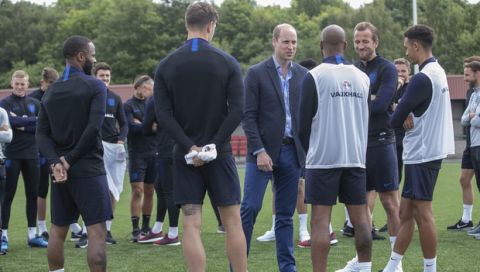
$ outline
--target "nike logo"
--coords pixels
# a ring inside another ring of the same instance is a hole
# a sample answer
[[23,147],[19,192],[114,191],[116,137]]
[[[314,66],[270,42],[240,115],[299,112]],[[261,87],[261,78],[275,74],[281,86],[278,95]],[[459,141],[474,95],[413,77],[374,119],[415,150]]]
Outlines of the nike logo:
[[393,182],[392,182],[382,185],[385,187],[383,188],[388,188],[392,186],[393,184]]
[[426,267],[430,267],[434,265],[432,264],[428,265],[427,263],[426,266]]

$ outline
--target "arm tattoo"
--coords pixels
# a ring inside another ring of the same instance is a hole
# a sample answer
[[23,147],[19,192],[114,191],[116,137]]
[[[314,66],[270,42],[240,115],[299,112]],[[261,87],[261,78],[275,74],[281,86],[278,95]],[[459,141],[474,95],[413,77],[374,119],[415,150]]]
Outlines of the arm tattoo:
[[203,205],[197,204],[184,204],[183,206],[182,204],[182,209],[185,216],[189,216],[194,215],[201,214],[202,206]]

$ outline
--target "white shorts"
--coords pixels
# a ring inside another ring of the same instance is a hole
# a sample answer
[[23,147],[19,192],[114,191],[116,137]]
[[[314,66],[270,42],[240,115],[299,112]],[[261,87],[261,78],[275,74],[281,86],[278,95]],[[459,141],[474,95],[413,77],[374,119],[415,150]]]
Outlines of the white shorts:
[[126,168],[126,153],[125,148],[123,144],[116,144],[103,141],[102,142],[104,150],[103,158],[107,177],[108,185],[110,192],[117,202],[119,201],[121,192],[123,191],[123,185]]

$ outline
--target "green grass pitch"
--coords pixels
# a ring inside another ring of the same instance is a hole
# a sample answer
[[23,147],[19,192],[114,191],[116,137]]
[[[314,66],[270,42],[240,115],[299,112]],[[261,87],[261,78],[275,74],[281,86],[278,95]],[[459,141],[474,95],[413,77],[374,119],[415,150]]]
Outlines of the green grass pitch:
[[[462,206],[460,186],[458,180],[460,173],[460,163],[445,162],[439,175],[433,203],[438,233],[438,271],[480,271],[480,241],[468,236],[463,232],[446,232],[446,226],[455,223],[462,215]],[[171,246],[161,247],[150,245],[131,244],[128,240],[131,229],[129,210],[130,186],[126,180],[124,191],[118,204],[112,229],[112,233],[119,243],[107,247],[108,271],[186,271],[184,259],[181,246]],[[0,271],[48,271],[46,249],[28,248],[26,242],[25,196],[22,182],[20,182],[14,202],[9,231],[10,249],[7,255],[0,257]],[[266,194],[263,207],[255,226],[249,261],[249,271],[278,271],[276,261],[274,243],[261,243],[253,240],[271,227],[271,190],[269,186]],[[216,233],[216,220],[207,199],[204,206],[202,236],[207,255],[207,271],[227,271],[227,263],[224,246],[224,236]],[[342,204],[333,208],[332,223],[339,239],[339,244],[331,248],[329,259],[329,272],[343,267],[346,261],[351,259],[354,255],[353,238],[343,238],[339,232],[344,220],[344,210]],[[88,271],[85,249],[74,249],[74,242],[66,241],[65,246],[65,271]],[[404,258],[404,271],[423,271],[423,261],[417,232]],[[383,268],[390,254],[389,241],[373,241],[373,272]],[[310,250],[295,247],[295,253],[298,271],[311,271]],[[378,201],[373,215],[376,226],[382,226],[385,222],[385,215]],[[474,203],[474,224],[480,219],[480,207]],[[295,239],[298,239],[298,218],[295,214]],[[239,167],[240,178],[243,183],[243,168]],[[152,221],[156,218],[153,212]],[[474,184],[474,192],[478,191]]]

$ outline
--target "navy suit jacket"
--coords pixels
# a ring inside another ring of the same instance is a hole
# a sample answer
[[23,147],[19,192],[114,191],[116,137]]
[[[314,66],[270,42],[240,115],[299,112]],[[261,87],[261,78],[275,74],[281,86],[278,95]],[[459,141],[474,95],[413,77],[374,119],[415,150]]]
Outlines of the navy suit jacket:
[[[247,155],[247,162],[256,162],[256,157],[252,153],[263,148],[271,158],[274,166],[278,160],[284,136],[286,120],[284,97],[279,77],[274,64],[273,57],[250,67],[245,78],[245,89],[246,87],[245,99],[244,118],[242,122],[242,126],[247,137],[248,152]],[[294,143],[296,150],[299,165],[303,167],[305,163],[305,155],[298,134],[298,122],[299,106],[301,87],[304,78],[308,70],[301,66],[292,62],[292,76],[289,83],[289,99]]]

